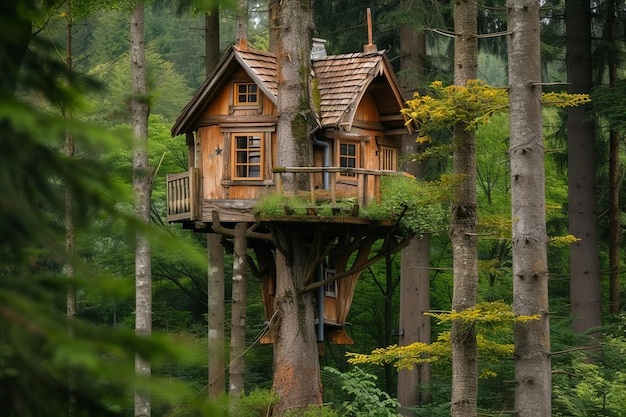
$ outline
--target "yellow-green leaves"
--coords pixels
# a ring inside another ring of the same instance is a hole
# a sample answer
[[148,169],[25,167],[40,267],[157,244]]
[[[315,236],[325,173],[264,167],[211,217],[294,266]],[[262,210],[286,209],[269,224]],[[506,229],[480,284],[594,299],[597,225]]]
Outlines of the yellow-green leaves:
[[452,85],[444,87],[441,81],[434,81],[430,86],[432,94],[423,96],[416,92],[412,100],[407,101],[407,107],[401,111],[409,120],[417,123],[420,130],[419,142],[431,141],[427,133],[431,130],[451,127],[458,123],[464,123],[467,130],[475,130],[478,126],[487,122],[492,114],[499,111],[506,111],[508,104],[508,94],[505,90],[492,87],[479,80],[469,80],[465,86]]
[[[516,316],[508,305],[502,302],[484,302],[478,304],[473,308],[458,312],[454,311],[438,313],[424,313],[437,319],[439,324],[449,323],[453,321],[459,321],[468,326],[476,327],[479,357],[483,360],[496,361],[500,358],[513,355],[514,344],[506,343],[501,343],[491,338],[499,334],[510,331],[514,322],[525,322],[539,319],[539,315],[527,316]],[[430,344],[418,342],[405,346],[394,345],[384,348],[375,349],[371,354],[348,353],[348,361],[353,364],[370,364],[381,365],[385,363],[393,363],[397,369],[412,369],[414,365],[424,363],[435,363],[442,360],[449,360],[451,356],[450,331],[440,333],[437,340]],[[480,377],[487,377],[495,375],[493,371],[484,368]]]
[[[412,100],[406,102],[407,107],[401,110],[407,119],[407,123],[416,123],[419,127],[420,135],[417,140],[421,143],[430,141],[428,131],[440,129],[447,129],[459,123],[464,124],[467,131],[475,131],[479,126],[488,122],[493,114],[508,111],[509,99],[507,90],[490,86],[480,80],[469,80],[465,86],[452,85],[444,87],[441,81],[435,81],[430,84],[431,95],[425,95],[415,94]],[[591,101],[589,95],[550,92],[542,94],[542,104],[561,108],[577,106]]]

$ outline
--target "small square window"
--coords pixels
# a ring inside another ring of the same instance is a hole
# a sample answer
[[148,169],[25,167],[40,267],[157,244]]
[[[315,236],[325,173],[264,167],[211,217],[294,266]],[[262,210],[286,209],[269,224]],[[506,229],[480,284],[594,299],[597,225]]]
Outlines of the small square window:
[[256,105],[259,100],[258,88],[256,84],[252,83],[235,83],[235,90],[234,105]]

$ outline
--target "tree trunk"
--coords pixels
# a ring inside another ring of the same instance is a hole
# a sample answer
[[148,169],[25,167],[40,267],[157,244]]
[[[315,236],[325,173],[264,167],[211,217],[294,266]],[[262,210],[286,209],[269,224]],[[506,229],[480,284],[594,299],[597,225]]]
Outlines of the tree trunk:
[[510,132],[511,189],[512,197],[512,238],[514,309],[516,315],[539,315],[540,319],[514,325],[515,357],[515,415],[519,417],[546,417],[551,415],[551,370],[548,295],[547,241],[545,217],[545,193],[544,154],[541,105],[541,88],[536,83],[541,79],[539,2],[535,0],[507,0],[509,68]]
[[276,280],[275,305],[276,316],[273,324],[276,336],[274,344],[274,373],[273,390],[280,398],[274,409],[274,415],[283,416],[288,410],[305,408],[310,404],[322,404],[319,362],[315,329],[315,303],[313,291],[303,292],[303,278],[306,273],[308,253],[308,242],[294,234],[289,235],[288,231],[282,235],[287,237],[291,247],[290,260],[277,249],[276,254],[277,275]]
[[208,395],[210,399],[215,399],[225,392],[225,371],[226,367],[225,358],[225,334],[224,327],[225,317],[224,294],[225,290],[224,273],[224,250],[221,244],[222,235],[214,233],[207,233],[208,270],[208,350]]
[[[609,172],[609,198],[610,202],[609,211],[609,269],[610,273],[609,282],[609,313],[617,315],[620,311],[620,249],[621,233],[619,192],[620,186],[621,169],[619,160],[620,140],[619,133],[615,130],[611,130],[609,139],[610,145]],[[616,0],[608,0],[609,10],[607,14],[607,30],[609,41],[613,44],[618,43],[617,25],[615,16],[616,4]],[[611,53],[608,57],[607,62],[609,70],[609,85],[614,88],[618,79],[618,49],[610,48]]]
[[[318,356],[314,322],[315,318],[314,299],[312,292],[303,292],[304,285],[302,281],[308,254],[307,249],[308,242],[285,231],[284,238],[289,238],[287,246],[291,251],[290,258],[277,250],[276,259],[276,283],[275,306],[276,315],[274,353],[274,373],[273,390],[281,397],[275,409],[275,415],[282,415],[291,408],[321,403],[321,393]],[[269,2],[271,20],[273,28],[271,39],[276,44],[269,47],[276,53],[278,86],[277,125],[277,166],[310,166],[312,158],[312,142],[310,136],[313,121],[309,88],[312,21],[312,4],[310,0],[287,2],[273,0]],[[296,185],[290,182],[284,182],[284,189],[290,191]]]
[[236,29],[236,43],[241,45],[243,44],[247,45],[248,35],[248,20],[249,16],[248,11],[248,0],[237,0],[237,6]]
[[244,361],[246,320],[247,288],[246,273],[247,275],[247,243],[246,232],[248,227],[246,223],[237,223],[235,227],[233,265],[232,288],[231,327],[231,341],[229,375],[229,396],[238,396],[244,393]]
[[[131,47],[132,102],[131,107],[134,138],[133,155],[133,186],[135,197],[135,211],[138,219],[147,224],[150,220],[151,179],[149,174],[148,153],[148,126],[149,106],[146,85],[145,51],[144,38],[144,6],[143,1],[138,1],[132,13],[130,27]],[[138,336],[149,336],[152,331],[152,304],[151,261],[150,246],[148,238],[144,233],[138,232],[136,237],[135,260],[136,300],[136,316],[135,331]],[[151,416],[151,402],[149,392],[138,388],[135,393],[135,416]],[[151,364],[137,354],[135,360],[135,369],[138,376],[149,377],[151,373]]]
[[207,78],[209,75],[217,65],[220,59],[220,44],[219,31],[220,27],[219,18],[219,7],[215,5],[205,16],[205,60],[206,74]]
[[[430,311],[429,274],[429,235],[414,237],[406,248],[402,252],[400,302],[399,345],[404,346],[417,342],[430,343],[430,319],[424,313]],[[418,395],[417,385],[429,384],[430,380],[430,368],[428,364],[416,365],[413,370],[398,370],[398,400],[400,404],[399,413],[405,416],[415,416],[415,411],[410,408],[426,402],[428,398]]]
[[[595,187],[595,150],[593,121],[589,120],[588,114],[591,109],[591,103],[568,108],[567,124],[568,134],[568,185],[569,189],[568,200],[569,232],[581,240],[572,244],[570,248],[570,296],[573,332],[581,333],[601,324],[601,289]],[[592,86],[591,27],[591,13],[589,1],[569,0],[565,4],[566,36],[566,60],[568,92],[589,94]]]
[[[466,131],[464,123],[459,123],[454,130],[453,172],[460,180],[455,192],[451,215],[450,236],[453,253],[453,271],[454,278],[452,308],[455,312],[473,308],[476,304],[478,285],[478,267],[477,227],[478,221],[476,203],[476,147],[474,134]],[[475,416],[477,411],[478,378],[478,359],[476,338],[474,326],[470,326],[454,321],[451,328],[452,380],[451,417],[468,417]],[[477,78],[477,0],[463,0],[455,3],[454,16],[455,33],[454,76],[454,84],[464,86],[468,80]]]
[[[420,236],[416,235],[401,253],[401,270],[399,327],[400,331],[399,345],[404,346],[417,342],[430,343],[430,317],[423,314],[430,310],[430,283],[429,262],[430,240],[428,235]],[[397,390],[400,406],[398,411],[401,415],[410,417],[415,416],[415,411],[411,408],[429,401],[429,395],[418,393],[417,386],[430,383],[430,364],[417,365],[413,370],[399,370]],[[425,166],[425,162],[405,162],[402,167],[404,171],[422,179]],[[416,141],[412,136],[405,135],[402,140],[402,155],[405,156],[419,152]],[[405,58],[404,53],[402,62],[406,62],[406,69],[410,69],[415,63],[409,58],[420,54],[421,47]],[[411,43],[413,36],[401,37],[401,43]],[[417,85],[410,83],[410,79],[406,81],[405,88],[413,85],[412,89],[416,89]],[[403,33],[414,34],[415,31],[403,30]]]
[[[310,166],[312,159],[312,141],[310,136],[314,122],[312,115],[310,92],[310,62],[312,23],[312,7],[311,0],[306,0],[294,2],[286,2],[273,0],[269,2],[271,14],[274,18],[277,45],[274,49],[276,54],[277,64],[278,96],[277,112],[278,116],[277,127],[277,149],[281,150],[276,154],[277,166]],[[294,185],[291,176],[286,176],[284,180],[283,186],[286,191],[291,191]],[[303,176],[304,179],[308,185],[308,177]]]

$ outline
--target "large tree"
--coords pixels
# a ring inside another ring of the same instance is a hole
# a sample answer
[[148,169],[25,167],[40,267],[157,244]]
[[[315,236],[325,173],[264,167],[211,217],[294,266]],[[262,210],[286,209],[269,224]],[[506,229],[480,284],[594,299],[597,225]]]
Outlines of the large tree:
[[[134,139],[133,154],[133,188],[135,196],[135,212],[139,221],[148,224],[150,220],[151,180],[148,157],[148,126],[149,106],[147,90],[147,81],[144,36],[144,5],[143,0],[138,0],[135,5],[130,22],[132,95],[131,108]],[[148,236],[140,230],[136,237],[135,256],[135,281],[136,285],[135,328],[137,335],[148,336],[152,333],[152,285],[150,245]],[[137,389],[135,395],[135,416],[151,416],[150,394],[144,389]],[[151,375],[151,365],[147,359],[137,353],[135,361],[135,368],[138,375],[145,377]]]
[[539,0],[507,0],[509,64],[510,138],[510,151],[512,207],[512,233],[514,311],[515,315],[539,315],[539,320],[516,322],[514,326],[515,356],[515,414],[520,417],[542,417],[551,415],[551,370],[548,295],[548,283],[544,156],[541,98],[541,77]]
[[[282,415],[288,410],[321,403],[321,394],[319,364],[314,323],[314,298],[312,292],[303,292],[308,242],[292,234],[293,241],[282,242],[281,247],[291,248],[290,256],[276,250],[276,275],[275,305],[276,317],[273,325],[276,336],[274,344],[274,374],[273,389],[279,396],[279,402],[275,408],[275,414]],[[278,87],[277,130],[277,166],[311,166],[312,143],[309,134],[312,123],[309,88],[310,58],[312,27],[312,0],[283,2],[278,0],[270,0],[270,19],[273,32],[269,39],[274,43],[270,47],[276,54]],[[285,189],[291,191],[296,184],[285,183]],[[284,234],[277,239],[289,239]]]
[[[458,180],[458,184],[455,188],[451,217],[450,236],[453,252],[453,289],[452,310],[459,312],[476,306],[478,287],[478,264],[476,182],[476,146],[474,133],[467,130],[465,123],[461,122],[454,127],[453,171]],[[478,377],[478,358],[475,328],[460,321],[452,322],[451,336],[452,364],[452,384],[451,417],[475,416],[477,411]],[[477,0],[462,0],[455,3],[454,14],[455,39],[454,48],[454,84],[463,86],[470,80],[477,78],[478,51],[477,28]]]
[[[594,122],[587,116],[592,107],[588,104],[569,108],[567,112],[568,152],[568,203],[569,233],[581,239],[570,246],[570,295],[573,331],[580,333],[601,325],[601,284],[596,205],[595,180],[595,153]],[[590,93],[592,84],[591,10],[589,1],[569,0],[565,4],[566,40],[566,63],[568,87],[568,93]]]

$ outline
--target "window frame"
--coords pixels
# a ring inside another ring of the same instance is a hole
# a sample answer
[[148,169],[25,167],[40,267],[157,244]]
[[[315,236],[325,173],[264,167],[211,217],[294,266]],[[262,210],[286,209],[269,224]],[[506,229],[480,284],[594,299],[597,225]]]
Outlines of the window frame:
[[[340,168],[347,168],[352,169],[357,168],[361,168],[361,141],[348,140],[338,139],[337,142],[337,166]],[[354,146],[354,155],[346,155],[344,156],[341,152],[342,145],[350,146]],[[348,173],[340,171],[339,176],[340,178],[347,179],[356,180],[356,175],[353,173]],[[346,166],[342,166],[342,159],[345,158],[354,161],[354,167]]]
[[[265,178],[265,133],[261,131],[252,131],[248,132],[230,132],[231,150],[230,164],[231,166],[231,179],[235,181],[263,181]],[[243,147],[239,147],[237,138],[245,137],[247,146],[251,138],[258,138],[259,144],[258,148],[249,146]],[[239,167],[246,167],[248,175],[252,166],[258,167],[259,177],[245,176],[239,176]],[[254,157],[258,157],[258,162],[251,162],[250,152],[259,152]],[[246,153],[246,161],[238,161],[238,156],[242,153]]]
[[[234,106],[239,107],[245,106],[250,107],[255,107],[259,106],[260,102],[260,90],[257,84],[253,82],[233,82],[233,102]],[[256,101],[248,101],[250,100],[242,101],[238,99],[243,95],[248,99],[252,96],[256,97]],[[239,92],[239,86],[246,86],[246,92],[242,93]],[[250,92],[248,88],[254,86],[256,92]]]

